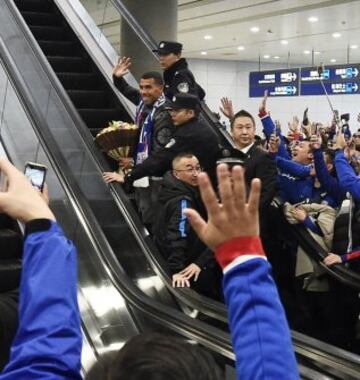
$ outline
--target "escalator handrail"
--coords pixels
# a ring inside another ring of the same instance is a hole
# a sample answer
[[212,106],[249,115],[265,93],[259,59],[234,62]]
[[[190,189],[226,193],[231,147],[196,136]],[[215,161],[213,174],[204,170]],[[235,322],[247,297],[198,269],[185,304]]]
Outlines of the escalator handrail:
[[[68,100],[67,95],[68,94],[64,94],[66,100],[63,104],[67,106],[66,108],[68,112],[71,107],[73,112],[70,112],[74,118],[74,120],[78,120],[80,123],[79,124],[86,128],[82,120],[77,113],[77,112],[74,106]],[[216,338],[217,339],[211,343],[216,347],[218,342],[219,343],[224,342],[225,344],[221,346],[229,353],[231,351],[229,343],[229,341],[223,338],[225,337],[226,335],[228,340],[228,335],[226,334],[221,335],[220,333],[220,337]],[[174,316],[170,322],[170,320],[166,321],[166,315],[162,320],[165,324],[170,323],[172,327],[172,322],[175,321],[175,325],[179,325],[183,326],[182,321],[182,319],[178,314],[175,318]],[[38,50],[38,57],[40,56],[41,57],[40,62],[44,60],[44,58],[40,49],[38,46],[31,37],[27,36],[30,45],[34,45],[33,47]],[[195,320],[193,320],[192,325],[185,327],[189,329],[190,333],[189,334],[193,333],[193,336],[196,335],[197,330],[197,326],[199,322]],[[118,268],[119,267],[119,263],[115,260],[111,261],[111,259],[114,259],[113,255],[109,254],[109,256],[105,258],[108,264],[110,261],[110,267]],[[118,282],[120,281],[121,275],[119,278],[119,271],[117,268],[115,271],[111,271],[111,275],[115,277],[116,280],[114,280],[114,284],[118,289]],[[208,329],[212,330],[210,326],[206,325],[206,334],[205,336],[211,335],[211,331]],[[48,71],[50,74],[51,72],[53,77],[55,76],[53,73],[51,67],[47,62],[45,59],[45,64],[47,63],[48,67]],[[88,133],[84,133],[85,139],[86,140],[90,141]],[[29,35],[29,31],[27,29],[26,24],[25,27],[23,25],[23,30],[25,30]],[[161,309],[161,308],[166,309],[165,305],[161,305],[157,307]],[[99,159],[104,161],[103,157],[101,157],[100,153],[98,153]],[[141,300],[144,296],[143,293],[142,292],[139,296]],[[157,311],[160,313],[163,311],[155,308],[154,312]],[[144,310],[146,311],[146,309],[148,302],[145,302]],[[204,342],[206,343],[206,339],[202,341],[200,338],[199,341]],[[53,78],[55,82],[56,83],[57,78]],[[93,141],[92,140],[90,145],[94,146],[93,145]],[[156,314],[155,312],[155,317],[160,317]],[[229,356],[227,357],[232,357],[232,352]],[[66,91],[61,88],[63,87],[59,87],[63,90],[64,93]],[[162,313],[167,315],[167,312]],[[152,308],[152,305],[150,305],[150,308]],[[107,241],[104,245],[106,246]],[[23,21],[22,19],[19,21]],[[57,87],[59,86],[55,86],[55,88]],[[296,351],[296,347],[295,345],[295,349]],[[22,93],[22,91],[19,92]],[[44,64],[43,67],[44,69]]]
[[191,339],[195,339],[202,344],[232,360],[234,360],[229,334],[223,332],[200,321],[189,318],[180,312],[149,298],[130,280],[118,262],[100,228],[90,208],[69,171],[65,175],[64,170],[67,165],[53,137],[47,127],[47,123],[35,103],[3,40],[0,37],[0,56],[19,97],[33,125],[36,134],[51,164],[53,169],[63,186],[65,192],[82,223],[84,223],[86,232],[101,260],[113,285],[128,302],[176,332]]

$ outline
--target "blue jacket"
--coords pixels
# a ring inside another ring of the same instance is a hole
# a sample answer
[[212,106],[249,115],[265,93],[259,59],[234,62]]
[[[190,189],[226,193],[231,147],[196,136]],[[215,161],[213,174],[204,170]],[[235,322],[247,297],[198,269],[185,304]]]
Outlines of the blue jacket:
[[23,258],[23,267],[20,288],[19,327],[11,348],[10,361],[0,376],[0,380],[80,380],[82,338],[80,327],[80,315],[77,300],[77,274],[76,251],[71,241],[66,239],[60,227],[55,223],[45,219],[38,219],[27,224]]
[[343,192],[349,192],[352,196],[356,202],[360,202],[360,178],[356,174],[351,166],[348,162],[344,155],[344,151],[337,151],[335,158],[335,165],[339,182],[340,187]]
[[284,310],[279,298],[278,292],[270,273],[271,269],[263,251],[260,239],[256,237],[243,237],[230,240],[216,249],[216,258],[223,269],[224,275],[223,285],[225,298],[228,309],[228,317],[236,360],[237,380],[278,380],[282,379],[293,380],[299,379],[297,365],[292,346],[291,337]]

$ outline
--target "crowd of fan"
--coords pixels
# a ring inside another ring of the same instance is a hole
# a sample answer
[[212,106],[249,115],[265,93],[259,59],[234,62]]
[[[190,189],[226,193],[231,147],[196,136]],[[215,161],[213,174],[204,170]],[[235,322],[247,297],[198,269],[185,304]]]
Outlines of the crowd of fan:
[[[107,182],[117,181],[135,187],[135,197],[144,223],[152,233],[159,249],[166,259],[174,287],[190,287],[207,296],[221,300],[221,274],[212,254],[197,237],[184,214],[185,208],[192,207],[205,216],[197,187],[198,174],[204,169],[213,180],[216,166],[219,161],[238,161],[245,169],[245,176],[248,187],[253,178],[260,178],[263,184],[260,202],[261,239],[273,267],[274,275],[287,308],[288,317],[295,328],[346,348],[355,335],[356,320],[359,313],[358,298],[348,290],[341,294],[345,310],[351,308],[351,312],[340,315],[333,297],[343,286],[333,283],[323,267],[348,262],[360,257],[356,218],[353,224],[353,240],[348,242],[348,224],[344,218],[337,218],[344,200],[351,198],[355,211],[360,200],[360,180],[358,176],[360,153],[360,130],[352,134],[348,123],[349,115],[334,114],[329,125],[309,121],[307,109],[302,121],[295,115],[288,124],[288,132],[283,132],[279,122],[273,121],[267,108],[267,91],[261,101],[259,112],[263,136],[256,135],[256,121],[245,109],[235,113],[231,99],[222,98],[220,110],[229,120],[229,131],[234,143],[226,158],[217,136],[199,120],[200,98],[195,79],[187,67],[173,72],[177,84],[165,83],[157,72],[148,72],[141,77],[139,90],[130,87],[123,78],[131,64],[130,58],[123,58],[114,69],[114,83],[120,91],[137,105],[137,122],[142,131],[137,155],[134,160],[132,172],[124,177],[116,173],[103,173]],[[328,255],[322,263],[316,262],[292,236],[287,234],[293,224],[301,225]],[[179,44],[162,42],[162,49],[176,52]],[[273,206],[274,198],[281,207],[281,211],[287,223],[282,222],[279,213]]]

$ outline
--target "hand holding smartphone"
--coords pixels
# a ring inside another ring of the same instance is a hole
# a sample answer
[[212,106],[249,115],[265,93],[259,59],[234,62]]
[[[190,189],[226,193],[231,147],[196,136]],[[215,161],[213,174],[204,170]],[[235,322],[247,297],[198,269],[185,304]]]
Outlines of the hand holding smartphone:
[[44,165],[32,162],[27,162],[25,166],[25,170],[24,173],[25,175],[30,181],[33,186],[42,192],[44,187],[47,169],[48,168]]

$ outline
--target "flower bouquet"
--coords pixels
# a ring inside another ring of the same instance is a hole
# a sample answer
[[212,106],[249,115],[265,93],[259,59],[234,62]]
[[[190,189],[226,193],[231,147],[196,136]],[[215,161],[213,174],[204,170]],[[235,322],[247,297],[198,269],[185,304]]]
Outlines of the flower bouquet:
[[138,142],[139,136],[139,129],[135,124],[119,121],[112,121],[107,128],[105,128],[99,132],[95,138],[95,142],[99,147],[103,151],[111,158],[119,162],[119,174],[126,174],[130,171],[133,164],[133,159]]

